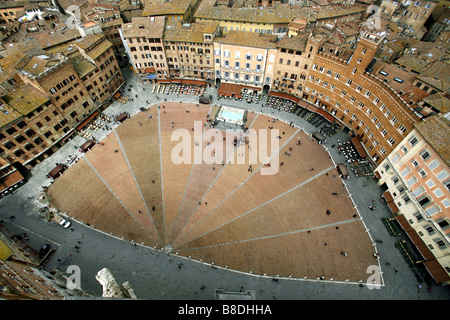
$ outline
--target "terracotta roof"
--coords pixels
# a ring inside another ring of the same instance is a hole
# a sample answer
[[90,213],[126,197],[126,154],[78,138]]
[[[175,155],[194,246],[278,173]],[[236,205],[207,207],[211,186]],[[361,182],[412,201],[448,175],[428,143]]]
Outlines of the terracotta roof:
[[297,5],[280,4],[274,7],[259,9],[252,7],[214,7],[214,1],[206,1],[202,1],[194,16],[197,19],[222,20],[235,21],[239,21],[255,23],[267,23],[271,24],[280,23],[290,23],[293,18],[303,18],[307,20],[315,20],[312,10],[308,8]]
[[276,45],[276,47],[281,48],[304,52],[309,36],[309,34],[302,34],[300,35],[295,36],[288,38],[290,37],[283,37]]
[[16,111],[6,104],[1,103],[0,101],[0,128],[1,128],[21,117],[21,114]]
[[191,0],[146,0],[144,5],[144,9],[142,15],[143,17],[150,16],[175,15],[183,15],[187,12],[189,7],[191,3]]
[[441,91],[450,92],[450,72],[449,61],[443,62],[445,61],[436,60],[429,65],[417,78],[426,83],[436,88]]
[[82,78],[94,70],[95,70],[96,66],[86,59],[80,54],[79,54],[69,59],[71,62],[75,70],[80,78]]
[[261,35],[254,32],[246,31],[238,31],[234,30],[227,33],[222,37],[216,37],[214,42],[239,46],[243,46],[259,48],[276,48],[276,43],[274,42],[278,37],[274,35],[267,35],[261,34]]
[[5,102],[19,113],[23,115],[27,115],[34,110],[48,101],[50,101],[48,97],[29,84],[28,84],[2,97]]
[[450,120],[436,115],[433,115],[414,125],[416,129],[423,137],[443,159],[450,166],[450,149],[449,145],[450,137]]
[[163,38],[164,33],[164,29],[166,17],[134,17],[131,23],[127,23],[122,25],[123,34],[124,38],[144,37],[147,38]]
[[203,34],[213,34],[217,30],[219,26],[219,22],[203,22],[188,24],[184,24],[180,21],[176,20],[168,20],[165,31],[164,38],[165,41],[188,42],[202,43],[204,41]]
[[446,94],[439,92],[424,98],[423,101],[430,105],[434,108],[438,110],[442,113],[445,114],[449,112],[450,112],[450,100],[447,94]]

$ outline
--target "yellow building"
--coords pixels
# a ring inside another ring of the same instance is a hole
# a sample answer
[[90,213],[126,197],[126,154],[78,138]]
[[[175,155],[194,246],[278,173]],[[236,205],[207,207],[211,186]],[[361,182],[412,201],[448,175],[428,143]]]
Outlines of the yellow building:
[[275,67],[277,50],[276,47],[276,36],[270,35],[263,35],[248,31],[231,31],[222,37],[216,37],[214,43],[214,57],[216,85],[224,82],[263,88],[268,91],[272,82]]

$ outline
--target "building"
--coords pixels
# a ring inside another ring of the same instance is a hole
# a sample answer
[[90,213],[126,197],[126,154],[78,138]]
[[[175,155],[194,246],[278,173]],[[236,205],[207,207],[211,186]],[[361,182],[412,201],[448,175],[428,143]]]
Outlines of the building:
[[101,107],[111,101],[114,95],[124,83],[124,79],[116,58],[115,52],[113,48],[113,44],[102,34],[98,35],[93,35],[73,43],[78,49],[81,55],[76,58],[73,58],[72,62],[77,71],[78,75],[82,81],[84,86],[97,107]]
[[449,28],[450,22],[450,8],[446,7],[447,6],[438,5],[432,13],[427,21],[426,26],[428,26],[427,31],[423,38],[424,41],[430,41],[432,42],[436,40],[443,31]]
[[216,37],[214,44],[214,61],[216,82],[216,86],[226,83],[249,86],[268,91],[271,85],[274,75],[277,51],[276,46],[276,36],[260,34],[249,31],[230,31],[222,37]]
[[380,164],[376,169],[375,173],[379,179],[378,184],[385,191],[384,196],[396,219],[417,247],[423,257],[423,263],[437,283],[450,284],[450,245],[449,241],[450,227],[450,150],[448,144],[448,138],[450,134],[450,121],[446,118],[434,115],[414,125],[414,128]]
[[155,81],[157,79],[167,79],[169,76],[169,69],[165,53],[163,41],[166,22],[166,16],[159,16],[155,17],[136,17],[132,19],[132,22],[123,24],[120,32],[124,47],[134,71],[141,80]]
[[47,158],[62,146],[66,140],[76,133],[76,128],[88,117],[104,108],[108,105],[116,91],[123,85],[124,81],[122,74],[115,57],[112,45],[103,35],[92,35],[73,43],[65,52],[70,52],[70,58],[62,52],[52,54],[43,52],[42,54],[30,53],[17,54],[1,59],[0,66],[6,71],[1,74],[0,80],[3,86],[3,92],[0,99],[2,112],[0,126],[0,178],[10,174],[16,170],[25,170],[33,167]]
[[213,84],[214,78],[213,47],[213,42],[219,33],[219,23],[215,22],[207,22],[187,24],[177,20],[168,20],[166,25],[164,37],[163,41],[169,70],[169,74],[171,78],[204,79]]
[[414,111],[394,89],[377,76],[366,72],[373,62],[374,56],[383,38],[365,31],[359,39],[355,50],[347,60],[321,52],[317,54],[303,91],[302,98],[323,109],[333,116],[340,125],[347,131],[356,136],[361,143],[370,160],[376,163],[385,158],[408,133],[413,128],[413,124],[420,119]]
[[426,32],[424,25],[437,5],[437,1],[431,0],[424,1],[406,0],[399,1],[387,0],[382,0],[380,6],[380,13],[381,17],[395,22],[403,28],[403,32],[418,39],[422,38]]
[[17,21],[19,15],[24,12],[24,8],[29,3],[26,1],[2,1],[0,4],[0,24],[7,23],[12,23]]
[[325,38],[320,35],[316,35],[312,36],[308,33],[304,33],[290,38],[285,37],[276,43],[277,52],[275,68],[271,89],[277,91],[284,92],[301,97],[303,93],[304,86],[309,74],[309,71],[312,67],[314,58],[319,50],[320,45],[325,41]]

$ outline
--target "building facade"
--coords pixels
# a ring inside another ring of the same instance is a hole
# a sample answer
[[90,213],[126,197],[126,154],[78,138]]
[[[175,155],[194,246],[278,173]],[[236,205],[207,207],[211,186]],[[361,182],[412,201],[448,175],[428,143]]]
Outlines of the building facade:
[[434,279],[439,283],[450,284],[450,179],[448,137],[450,133],[450,121],[445,118],[434,115],[415,125],[414,129],[406,136],[382,163],[377,167],[376,172],[379,186],[385,191],[385,198],[395,217],[419,250],[423,257],[423,262]]
[[304,89],[302,98],[322,108],[332,115],[342,125],[353,133],[358,139],[373,162],[378,163],[387,156],[408,133],[413,128],[413,124],[419,120],[417,115],[393,89],[377,77],[366,72],[381,42],[382,38],[365,31],[359,39],[356,49],[347,61],[328,54],[318,53],[315,59]]

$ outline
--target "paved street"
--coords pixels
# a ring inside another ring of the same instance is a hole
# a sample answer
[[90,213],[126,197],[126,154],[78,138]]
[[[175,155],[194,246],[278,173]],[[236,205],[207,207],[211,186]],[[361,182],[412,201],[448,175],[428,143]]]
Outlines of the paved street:
[[[59,151],[32,170],[32,178],[23,186],[14,193],[0,200],[0,217],[8,228],[18,234],[26,232],[30,238],[29,243],[38,250],[43,243],[49,243],[57,249],[45,268],[50,272],[54,267],[64,272],[69,265],[78,265],[81,269],[81,287],[91,294],[100,297],[102,288],[95,278],[96,273],[104,267],[109,268],[120,283],[130,282],[138,298],[145,299],[201,299],[210,300],[214,298],[214,289],[221,288],[230,291],[255,290],[257,299],[395,299],[450,299],[450,289],[434,285],[431,292],[427,292],[425,283],[420,284],[395,243],[406,238],[392,236],[383,224],[382,218],[392,217],[388,207],[378,201],[382,193],[375,180],[363,178],[357,178],[352,174],[346,185],[373,239],[382,241],[377,244],[382,272],[383,286],[379,289],[373,289],[355,284],[316,280],[281,279],[277,281],[264,277],[225,270],[181,257],[166,254],[159,250],[132,244],[76,222],[72,222],[73,230],[63,228],[55,223],[45,222],[39,211],[40,205],[33,200],[40,194],[41,186],[50,182],[45,176],[57,163],[65,161],[69,155],[81,155],[75,147],[81,145],[86,140],[79,135],[65,144]],[[126,111],[131,115],[140,112],[139,108],[148,106],[164,99],[176,101],[197,102],[197,96],[179,96],[159,94],[158,100],[151,92],[151,86],[137,83],[136,78],[128,71],[124,71],[127,82],[124,92],[130,99],[128,103],[114,102],[103,114],[114,116]],[[218,101],[216,88],[207,88],[204,95],[213,95],[213,103],[221,103],[271,115],[287,122],[292,122],[309,134],[317,129],[302,118],[293,114],[264,107],[259,104],[251,104],[232,100]],[[338,154],[337,149],[330,146],[341,141],[349,141],[348,135],[340,131],[328,139],[326,145],[335,163],[344,161],[343,156]],[[98,130],[92,135],[100,142],[111,130]],[[377,203],[375,211],[368,210],[373,200]],[[78,254],[75,249],[74,245],[81,246]],[[10,215],[17,217],[14,221],[9,220]]]

